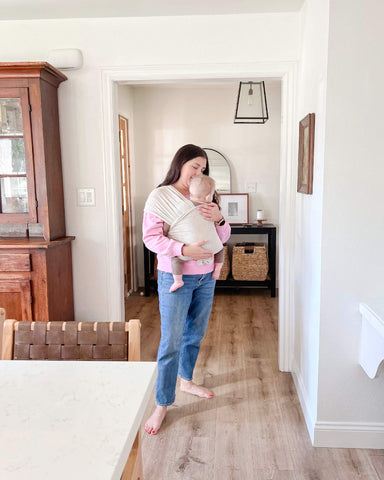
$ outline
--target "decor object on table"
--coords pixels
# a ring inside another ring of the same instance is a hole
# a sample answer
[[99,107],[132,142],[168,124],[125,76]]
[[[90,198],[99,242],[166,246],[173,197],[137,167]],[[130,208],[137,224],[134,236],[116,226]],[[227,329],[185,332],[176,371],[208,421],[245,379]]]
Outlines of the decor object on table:
[[233,225],[240,224],[249,224],[249,193],[240,193],[238,194],[220,194],[220,203],[221,211],[224,217],[227,222]]
[[258,227],[262,227],[263,226],[263,222],[267,221],[266,217],[265,219],[264,216],[264,211],[259,209],[256,214],[256,224]]
[[235,280],[264,281],[267,277],[269,267],[268,264],[268,259],[266,245],[263,243],[254,243],[238,243],[233,247],[232,256],[232,275]]
[[257,227],[261,227],[263,226],[263,222],[267,222],[268,220],[269,219],[264,219],[264,218],[262,219],[257,219],[256,222]]
[[248,81],[250,82],[240,82],[238,93],[235,116],[234,123],[263,124],[269,119],[267,104],[265,86],[264,81],[256,82]]
[[310,113],[299,122],[299,143],[298,166],[298,173],[297,192],[307,194],[313,194],[313,176],[314,154],[314,144],[315,122],[315,113]]

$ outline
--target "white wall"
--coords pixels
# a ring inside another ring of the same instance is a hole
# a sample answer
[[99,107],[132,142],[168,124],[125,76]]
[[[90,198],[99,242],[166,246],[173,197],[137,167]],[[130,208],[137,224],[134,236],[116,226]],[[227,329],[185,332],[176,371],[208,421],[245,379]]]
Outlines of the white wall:
[[327,69],[328,2],[323,0],[308,0],[302,9],[303,21],[302,45],[299,68],[297,93],[298,97],[297,110],[297,123],[309,113],[315,113],[315,137],[313,195],[296,194],[295,278],[295,328],[293,374],[305,416],[309,432],[313,440],[314,428],[317,415],[319,336],[320,308],[321,251],[322,204],[323,188],[324,140],[326,79]]
[[371,381],[358,364],[361,317],[358,311],[359,302],[383,297],[384,239],[383,181],[384,177],[383,146],[383,117],[384,94],[382,82],[384,74],[384,33],[382,27],[384,4],[378,0],[330,0],[329,47],[323,213],[322,238],[322,265],[318,417],[316,440],[319,445],[329,442],[330,430],[334,429],[334,445],[351,443],[355,446],[372,446],[384,448],[384,374]]
[[[135,181],[135,191],[136,241],[137,247],[136,251],[139,285],[143,285],[143,267],[141,223],[145,200],[151,190],[163,180],[174,154],[179,147],[187,143],[213,148],[222,152],[230,163],[232,178],[232,193],[246,193],[246,182],[257,182],[257,193],[250,193],[250,222],[256,217],[256,209],[263,208],[270,223],[279,224],[279,184],[280,150],[281,88],[280,82],[266,82],[267,99],[270,119],[263,125],[234,125],[233,120],[238,88],[238,83],[208,85],[188,84],[170,86],[142,86],[128,87],[133,94],[135,108],[133,113],[135,153],[134,157]],[[125,88],[120,86],[119,92]]]
[[[171,64],[189,66],[210,63],[281,61],[296,61],[298,53],[300,18],[299,14],[264,14],[250,15],[105,19],[47,20],[41,21],[2,21],[0,25],[2,38],[12,39],[1,46],[0,61],[36,61],[46,59],[51,48],[80,48],[84,56],[84,66],[81,70],[68,73],[69,80],[60,86],[59,97],[67,233],[76,236],[73,246],[73,259],[75,314],[77,320],[112,320],[105,317],[107,310],[106,285],[108,262],[105,230],[107,217],[103,165],[103,147],[102,129],[103,115],[101,101],[101,71],[106,67],[140,65]],[[76,191],[77,187],[94,187],[96,191],[96,207],[76,207]]]
[[358,364],[361,317],[358,310],[359,302],[383,296],[384,246],[384,218],[382,196],[384,175],[381,110],[376,106],[384,104],[384,96],[382,87],[384,42],[380,20],[384,13],[384,6],[380,1],[307,0],[302,12],[304,26],[298,88],[298,120],[311,111],[316,113],[316,124],[314,174],[314,192],[312,196],[297,194],[295,285],[295,332],[294,375],[309,432],[315,446],[373,448],[384,448],[384,375],[371,381]]

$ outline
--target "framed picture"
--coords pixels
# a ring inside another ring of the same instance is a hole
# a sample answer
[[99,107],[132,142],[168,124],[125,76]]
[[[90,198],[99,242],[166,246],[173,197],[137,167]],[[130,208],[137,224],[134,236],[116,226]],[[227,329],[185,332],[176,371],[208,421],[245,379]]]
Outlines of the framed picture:
[[313,178],[314,156],[314,144],[315,122],[315,113],[310,113],[299,122],[299,142],[298,165],[298,175],[297,192],[308,194],[313,194]]
[[240,224],[249,224],[249,193],[244,194],[220,194],[220,203],[221,211],[224,217],[227,222],[233,225]]

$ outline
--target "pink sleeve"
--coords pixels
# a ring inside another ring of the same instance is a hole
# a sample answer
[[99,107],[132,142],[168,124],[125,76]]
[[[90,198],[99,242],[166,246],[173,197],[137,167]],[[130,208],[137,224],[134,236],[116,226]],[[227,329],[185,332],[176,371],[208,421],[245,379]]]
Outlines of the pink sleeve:
[[222,243],[224,243],[230,238],[231,232],[231,228],[229,224],[230,223],[225,222],[223,226],[220,226],[216,225],[216,230],[219,237]]
[[164,235],[163,228],[164,222],[154,215],[148,212],[144,212],[143,223],[143,239],[144,243],[148,249],[156,253],[162,254],[171,257],[180,256],[183,243],[170,239]]

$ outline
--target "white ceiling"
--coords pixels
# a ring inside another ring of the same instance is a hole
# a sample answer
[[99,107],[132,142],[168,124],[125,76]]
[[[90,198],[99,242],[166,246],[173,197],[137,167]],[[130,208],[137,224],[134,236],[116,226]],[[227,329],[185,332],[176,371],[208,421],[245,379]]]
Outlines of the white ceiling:
[[195,15],[217,15],[288,12],[299,11],[305,0],[162,0],[37,0],[0,0],[0,20],[49,19],[58,18],[129,17]]

